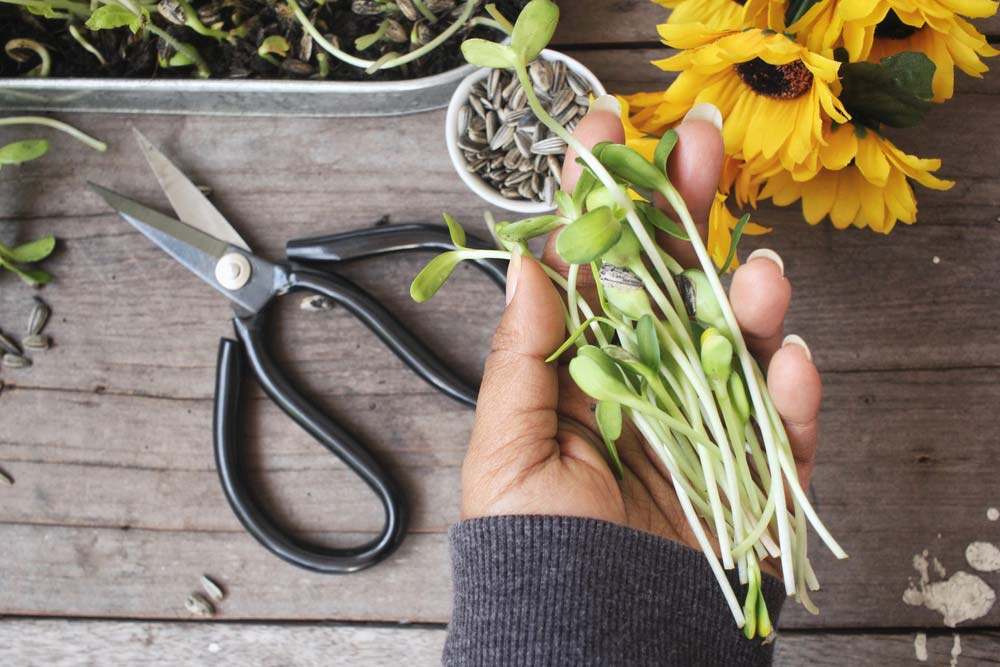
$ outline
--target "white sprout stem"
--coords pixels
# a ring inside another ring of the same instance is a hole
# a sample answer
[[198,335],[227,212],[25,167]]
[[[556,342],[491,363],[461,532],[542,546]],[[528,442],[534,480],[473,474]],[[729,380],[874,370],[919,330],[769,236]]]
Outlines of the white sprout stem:
[[69,135],[93,149],[99,152],[105,152],[108,148],[106,144],[90,136],[70,125],[66,123],[46,117],[36,116],[18,116],[16,117],[0,118],[0,126],[25,124],[46,126],[60,131]]
[[[564,277],[543,262],[539,261],[539,264],[550,279],[564,290],[568,292],[568,283]],[[604,333],[599,322],[595,320],[591,323],[590,327],[601,345],[606,347],[609,343]],[[593,311],[585,300],[579,299],[577,302],[577,306],[584,315],[586,320],[596,317]],[[506,259],[509,259],[510,253],[503,253]]]
[[658,452],[662,452],[661,459],[675,483],[674,486],[683,511],[700,547],[704,554],[728,604],[738,627],[743,628],[745,620],[740,604],[726,575],[715,553],[714,547],[709,539],[699,518],[696,514],[689,498],[682,485],[678,480],[679,475],[675,463],[667,450],[663,448],[655,433],[643,415],[629,409],[630,417],[643,435],[654,447]]
[[413,61],[431,52],[446,41],[467,23],[476,6],[476,0],[467,0],[461,14],[449,27],[423,46],[406,54],[381,63],[353,56],[341,50],[328,41],[316,28],[303,11],[295,0],[287,0],[288,4],[296,18],[317,44],[336,58],[348,64],[368,71],[373,65],[380,64],[377,69],[390,69],[398,67]]
[[574,330],[580,326],[580,322],[578,314],[579,312],[577,308],[578,296],[577,283],[580,266],[579,264],[571,264],[568,269],[567,282],[568,287],[567,292],[567,299],[573,325],[571,330]]
[[[774,430],[782,427],[779,421],[773,425],[765,405],[755,371],[756,365],[740,332],[739,326],[717,274],[716,269],[701,239],[694,222],[679,192],[668,182],[661,192],[679,216],[721,310],[735,344],[760,427],[772,477],[771,493],[775,495],[779,507],[785,507],[785,497],[778,455],[778,446],[774,437]],[[791,534],[789,523],[785,512],[777,512],[779,543],[783,554],[790,555]],[[790,595],[795,592],[795,579],[792,558],[784,557],[781,562],[786,593]]]

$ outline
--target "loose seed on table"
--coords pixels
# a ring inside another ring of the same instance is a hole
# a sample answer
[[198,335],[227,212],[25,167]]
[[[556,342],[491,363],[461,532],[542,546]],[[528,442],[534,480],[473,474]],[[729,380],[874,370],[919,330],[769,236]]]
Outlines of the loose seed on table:
[[15,482],[14,478],[8,473],[4,470],[0,468],[0,481],[10,486],[14,486]]
[[225,593],[221,586],[218,584],[211,578],[206,575],[201,575],[200,582],[202,587],[210,599],[216,602],[221,602],[225,597]]
[[26,350],[32,350],[39,351],[48,349],[51,345],[51,341],[49,337],[43,334],[32,334],[22,338],[21,343]]
[[0,333],[0,351],[7,353],[19,355],[21,351],[17,344],[11,339],[1,332]]
[[203,595],[197,592],[192,592],[186,599],[184,604],[189,613],[201,617],[208,617],[213,615],[215,610],[211,602]]
[[2,365],[7,368],[14,369],[22,369],[31,366],[31,361],[27,358],[20,355],[8,352],[3,355],[2,361]]

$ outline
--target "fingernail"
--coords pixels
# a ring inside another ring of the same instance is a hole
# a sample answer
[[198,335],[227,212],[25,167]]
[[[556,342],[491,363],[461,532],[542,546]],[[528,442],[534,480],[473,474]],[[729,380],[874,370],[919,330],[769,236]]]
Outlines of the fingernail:
[[722,113],[714,104],[705,102],[693,106],[684,117],[681,124],[694,120],[700,120],[709,122],[713,125],[721,132],[723,121]]
[[522,252],[520,246],[515,246],[508,267],[506,285],[506,304],[509,305],[514,297],[516,291],[519,273],[521,268],[522,260]]
[[616,96],[610,94],[606,94],[597,98],[592,102],[587,114],[598,112],[606,112],[611,113],[620,118],[622,113],[621,106]]
[[773,250],[766,248],[761,248],[753,251],[747,258],[747,263],[755,259],[765,259],[774,263],[778,266],[782,276],[785,275],[784,267],[782,258]]
[[799,335],[791,334],[785,337],[782,342],[782,347],[785,347],[789,345],[795,345],[801,347],[810,362],[813,358],[810,349],[803,339]]

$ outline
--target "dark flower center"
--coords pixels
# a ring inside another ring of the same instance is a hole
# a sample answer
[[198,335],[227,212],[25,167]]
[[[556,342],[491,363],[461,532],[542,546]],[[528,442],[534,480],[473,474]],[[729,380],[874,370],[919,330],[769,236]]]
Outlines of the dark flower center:
[[875,27],[875,36],[884,39],[904,39],[912,35],[917,31],[916,27],[903,23],[895,11],[890,10],[882,21]]
[[781,65],[772,65],[758,58],[749,61],[736,64],[734,68],[741,80],[756,92],[764,96],[779,100],[793,100],[805,94],[811,89],[814,76],[801,60]]

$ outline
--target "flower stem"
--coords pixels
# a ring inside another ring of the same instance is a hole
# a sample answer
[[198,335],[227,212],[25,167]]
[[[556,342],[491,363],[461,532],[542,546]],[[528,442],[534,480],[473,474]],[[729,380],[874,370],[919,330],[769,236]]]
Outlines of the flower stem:
[[60,121],[45,117],[35,116],[20,116],[18,117],[0,118],[0,126],[24,124],[39,125],[49,127],[63,132],[69,135],[88,146],[99,152],[105,152],[108,145],[86,134],[72,126]]

